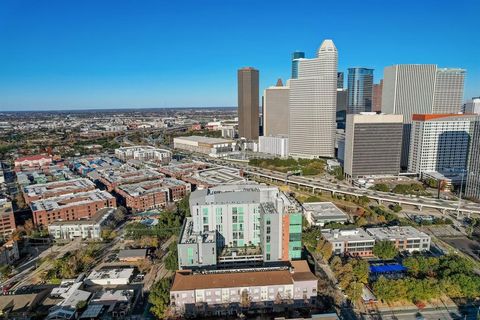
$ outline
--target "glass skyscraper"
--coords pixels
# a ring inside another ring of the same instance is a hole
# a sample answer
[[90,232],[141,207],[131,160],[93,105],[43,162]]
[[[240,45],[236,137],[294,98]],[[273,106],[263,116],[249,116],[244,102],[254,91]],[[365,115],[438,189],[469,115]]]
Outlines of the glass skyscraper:
[[357,114],[361,112],[372,112],[372,102],[373,80],[373,69],[365,68],[348,68],[348,100],[347,113],[352,114]]
[[292,73],[291,78],[293,79],[297,79],[298,77],[298,63],[299,63],[298,59],[300,59],[305,58],[305,54],[304,52],[296,51],[292,54]]

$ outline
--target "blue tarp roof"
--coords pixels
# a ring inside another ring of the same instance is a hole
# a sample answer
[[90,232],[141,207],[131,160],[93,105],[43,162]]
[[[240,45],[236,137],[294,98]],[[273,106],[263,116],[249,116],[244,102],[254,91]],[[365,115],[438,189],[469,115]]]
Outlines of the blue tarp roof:
[[407,270],[407,268],[400,264],[390,264],[388,265],[376,265],[370,266],[370,272],[375,273],[384,273],[399,272],[403,272]]

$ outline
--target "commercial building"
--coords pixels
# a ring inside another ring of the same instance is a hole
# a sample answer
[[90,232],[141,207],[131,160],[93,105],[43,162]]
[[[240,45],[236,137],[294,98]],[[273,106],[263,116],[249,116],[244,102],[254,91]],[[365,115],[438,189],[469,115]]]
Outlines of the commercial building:
[[471,142],[471,148],[468,165],[468,168],[466,172],[466,183],[465,196],[480,202],[480,145],[480,120],[477,120],[474,125]]
[[52,162],[52,157],[47,155],[35,155],[31,156],[28,156],[15,159],[14,164],[16,172],[24,168],[39,168],[47,166],[51,164]]
[[294,79],[298,78],[298,69],[299,59],[301,59],[305,58],[305,54],[304,52],[296,51],[292,53],[292,63],[291,78]]
[[375,243],[375,239],[364,230],[360,228],[351,230],[347,230],[329,229],[322,230],[322,234],[325,238],[332,246],[332,250],[333,254],[346,254],[356,256],[364,257],[368,257],[373,255],[373,247]]
[[375,112],[381,112],[382,108],[382,97],[383,83],[383,79],[381,79],[379,84],[375,84],[373,85],[372,96],[372,111]]
[[164,163],[168,163],[172,158],[172,154],[170,150],[156,148],[152,146],[133,146],[129,147],[124,147],[115,149],[115,156],[120,159],[124,161],[134,159],[134,160],[147,161],[151,160],[160,162]]
[[312,202],[308,203],[303,203],[303,212],[305,217],[311,226],[318,226],[322,227],[326,224],[331,222],[340,223],[344,223],[348,221],[348,216],[334,204],[331,202]]
[[289,128],[289,152],[292,157],[305,158],[334,157],[336,103],[337,93],[337,50],[332,40],[324,40],[318,51],[317,58],[309,59],[299,59],[298,79],[290,79],[290,92],[289,103],[290,107]]
[[418,230],[411,226],[394,226],[392,227],[369,228],[365,229],[368,234],[375,238],[376,241],[391,241],[399,251],[406,251],[410,252],[419,251],[428,251],[430,248],[431,237],[426,234]]
[[145,249],[127,249],[123,250],[120,250],[118,254],[118,260],[121,262],[137,262],[145,260],[147,256],[147,250]]
[[249,140],[257,140],[259,135],[259,129],[260,125],[259,120],[259,71],[251,67],[247,67],[238,70],[238,106],[239,128],[239,136]]
[[88,276],[85,280],[85,283],[89,285],[114,286],[117,285],[126,285],[130,283],[133,277],[134,272],[134,268],[117,268],[113,269],[107,269],[93,270]]
[[122,290],[103,290],[95,292],[89,302],[86,310],[82,314],[79,319],[83,320],[102,319],[127,319],[131,313],[132,303],[135,299],[135,290],[130,289]]
[[60,240],[71,240],[77,238],[95,240],[102,240],[102,232],[112,219],[113,214],[116,209],[112,208],[99,209],[91,218],[86,218],[75,220],[59,221],[55,221],[48,225],[48,233],[55,239]]
[[474,97],[466,102],[463,106],[462,111],[464,113],[471,114],[475,114],[480,115],[480,97]]
[[[224,185],[192,192],[190,198],[190,208],[193,224],[184,225],[184,230],[191,225],[191,234],[196,235],[198,240],[200,235],[209,239],[207,232],[216,231],[216,245],[219,250],[226,247],[235,250],[228,250],[228,254],[236,256],[241,260],[245,258],[237,256],[248,255],[247,248],[258,254],[253,248],[261,248],[261,259],[266,262],[284,261],[301,258],[301,243],[302,221],[301,209],[298,203],[281,192],[276,187],[254,184],[241,184],[237,185]],[[179,248],[179,264],[181,268],[202,267],[193,263],[201,258],[183,260],[184,254],[180,253],[182,249],[180,241]],[[207,253],[214,256],[214,252],[206,250],[202,255],[202,260],[213,261],[216,257],[206,258]],[[188,239],[193,239],[189,234]],[[226,257],[223,261],[229,260]]]
[[161,178],[163,179],[150,180],[132,184],[123,184],[116,187],[115,190],[118,195],[123,198],[125,206],[134,212],[139,212],[149,210],[147,209],[161,208],[165,207],[167,203],[177,201],[181,199],[188,194],[191,190],[190,184],[182,181],[171,178]]
[[150,169],[137,169],[127,165],[117,168],[112,168],[104,170],[97,170],[97,180],[105,187],[107,191],[111,192],[121,185],[132,184],[147,181],[155,180],[163,178],[162,174],[154,170]]
[[343,89],[344,87],[344,73],[342,72],[337,72],[337,89]]
[[37,225],[42,225],[47,226],[57,220],[77,220],[83,218],[90,218],[100,209],[108,207],[116,207],[116,199],[106,191],[95,190],[91,191],[74,194],[69,194],[51,198],[34,201],[30,205],[33,215],[33,222]]
[[23,194],[27,205],[33,201],[69,194],[77,193],[82,192],[87,192],[95,189],[95,184],[89,180],[84,178],[80,178],[76,179],[63,181],[58,181],[42,184],[36,184],[23,187]]
[[290,89],[288,86],[284,86],[280,78],[276,86],[272,86],[264,90],[263,103],[263,136],[288,135],[289,104],[289,93]]
[[63,280],[59,287],[52,289],[50,296],[62,300],[49,309],[49,313],[46,318],[47,320],[68,319],[75,319],[78,315],[78,306],[80,302],[88,302],[92,294],[90,292],[83,290],[83,276],[79,276],[79,278],[72,280]]
[[[185,137],[178,137],[174,138],[174,148],[191,152],[194,152],[206,154],[212,157],[222,157],[230,155],[238,150],[237,149],[235,141],[226,139],[205,137],[199,136],[189,136]],[[258,133],[256,138],[258,140]]]
[[437,171],[441,173],[452,171],[461,171],[466,169],[469,154],[470,144],[472,139],[473,127],[475,120],[480,119],[480,117],[475,115],[451,114],[414,114],[413,119],[411,133],[409,164],[408,168],[409,172],[420,173],[432,171]]
[[0,235],[4,237],[11,234],[16,228],[15,218],[13,209],[11,201],[5,198],[1,198],[3,199],[0,199]]
[[199,273],[194,273],[190,271],[177,271],[170,291],[170,303],[177,311],[187,316],[206,316],[210,315],[223,316],[234,314],[242,307],[248,307],[251,311],[271,308],[275,305],[286,307],[311,307],[316,302],[318,280],[310,270],[306,261],[293,261],[290,268],[269,268],[242,270],[233,270]]
[[382,94],[382,112],[389,114],[402,114],[404,117],[404,124],[402,154],[402,159],[401,163],[403,168],[407,168],[409,156],[411,125],[413,114],[452,114],[459,113],[462,107],[463,87],[465,73],[464,69],[439,68],[435,65],[431,64],[404,64],[391,66],[384,68],[384,80]]
[[347,114],[358,114],[361,112],[371,112],[372,110],[373,79],[373,69],[365,68],[355,68],[348,68],[348,103]]
[[403,119],[403,115],[388,115],[372,113],[366,113],[357,115],[347,115],[346,135],[345,137],[344,168],[345,176],[349,179],[355,179],[359,177],[384,176],[392,176],[397,175],[400,171],[400,164],[402,141]]
[[278,136],[259,136],[259,147],[258,151],[262,153],[270,154],[281,157],[288,157],[289,152],[288,151],[288,136],[276,135]]

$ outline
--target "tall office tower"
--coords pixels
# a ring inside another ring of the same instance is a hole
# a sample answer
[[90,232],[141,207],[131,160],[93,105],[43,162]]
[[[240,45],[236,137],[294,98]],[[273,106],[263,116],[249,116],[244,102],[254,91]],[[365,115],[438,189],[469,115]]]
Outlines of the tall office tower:
[[289,92],[290,88],[288,86],[284,86],[280,78],[276,85],[277,86],[272,86],[264,90],[264,100],[263,123],[263,131],[265,136],[288,135],[289,102]]
[[480,202],[480,144],[480,120],[476,120],[474,124],[472,135],[471,145],[469,159],[468,168],[466,172],[466,183],[465,196]]
[[299,59],[301,59],[305,58],[305,54],[304,52],[296,51],[292,54],[292,71],[291,78],[294,79],[298,78],[298,69]]
[[248,140],[257,140],[259,135],[259,71],[251,67],[247,67],[238,70],[238,105],[239,127],[239,136],[245,138]]
[[337,89],[343,89],[344,87],[344,73],[342,72],[337,72]]
[[348,104],[347,113],[352,114],[357,114],[361,112],[370,112],[372,109],[372,100],[373,78],[373,69],[363,68],[348,68]]
[[344,171],[347,178],[354,179],[361,177],[374,176],[394,176],[399,174],[402,142],[403,119],[403,115],[390,115],[371,113],[363,113],[361,114],[348,114],[346,124],[345,148],[344,161]]
[[433,107],[433,113],[438,114],[457,113],[461,112],[464,88],[465,71],[464,69],[448,68],[439,68],[437,69]]
[[375,84],[373,85],[372,96],[372,111],[375,112],[380,112],[382,107],[382,93],[383,83],[383,79],[381,79],[379,84]]
[[462,108],[462,112],[465,113],[476,114],[480,114],[480,97],[475,97],[465,103]]
[[452,114],[413,114],[408,171],[420,174],[434,171],[442,173],[446,173],[465,169],[467,165],[471,136],[473,129],[473,124],[479,117],[474,115]]
[[339,129],[345,129],[346,114],[347,110],[348,102],[348,89],[338,89],[337,87],[337,93],[336,114],[336,128]]
[[430,64],[405,64],[389,66],[384,69],[384,80],[382,92],[382,112],[389,114],[404,114],[404,120],[403,142],[402,153],[402,168],[408,168],[408,163],[412,114],[419,114],[458,113],[461,109],[461,96],[463,96],[463,80],[465,71],[461,69],[439,69],[436,65]]
[[337,50],[332,40],[324,40],[318,51],[317,58],[299,60],[298,79],[290,79],[290,94],[289,103],[290,107],[289,130],[289,152],[291,156],[301,158],[334,157],[336,100],[337,94],[337,67],[338,57]]
[[[217,263],[245,263],[257,261],[270,262],[286,261],[301,258],[302,210],[298,203],[274,186],[269,186],[251,183],[247,184],[236,184],[219,186],[192,192],[189,199],[190,208],[192,217],[184,225],[181,238],[178,245],[178,252],[179,264],[181,268],[210,265]],[[220,250],[218,257],[214,249],[209,247],[211,243],[219,249],[230,248],[230,250]],[[252,249],[250,254],[244,249],[248,246]],[[212,240],[205,244],[207,238]]]

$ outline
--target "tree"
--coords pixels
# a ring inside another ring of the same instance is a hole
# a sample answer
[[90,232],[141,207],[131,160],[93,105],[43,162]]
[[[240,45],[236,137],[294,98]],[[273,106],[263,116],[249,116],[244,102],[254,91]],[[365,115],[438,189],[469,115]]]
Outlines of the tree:
[[76,305],[76,309],[78,310],[82,310],[83,309],[87,306],[87,302],[84,300],[80,300]]
[[169,245],[168,250],[168,254],[166,258],[165,259],[165,266],[167,270],[174,271],[178,270],[178,255],[176,242],[173,242]]
[[397,256],[398,252],[398,251],[393,242],[386,240],[382,241],[380,241],[376,242],[373,248],[373,253],[378,257],[382,259],[388,260],[392,259]]
[[372,187],[370,188],[377,191],[386,192],[390,192],[390,189],[387,184],[381,183],[380,184],[376,184]]
[[362,206],[365,206],[370,203],[370,199],[366,196],[360,196],[357,201],[358,201],[358,204]]
[[170,303],[170,299],[169,292],[171,284],[171,278],[164,278],[159,281],[152,286],[149,296],[149,301],[152,305],[150,311],[156,316],[161,319],[165,319],[165,312]]
[[391,210],[395,212],[396,213],[398,213],[404,209],[398,204],[393,205],[391,206]]

